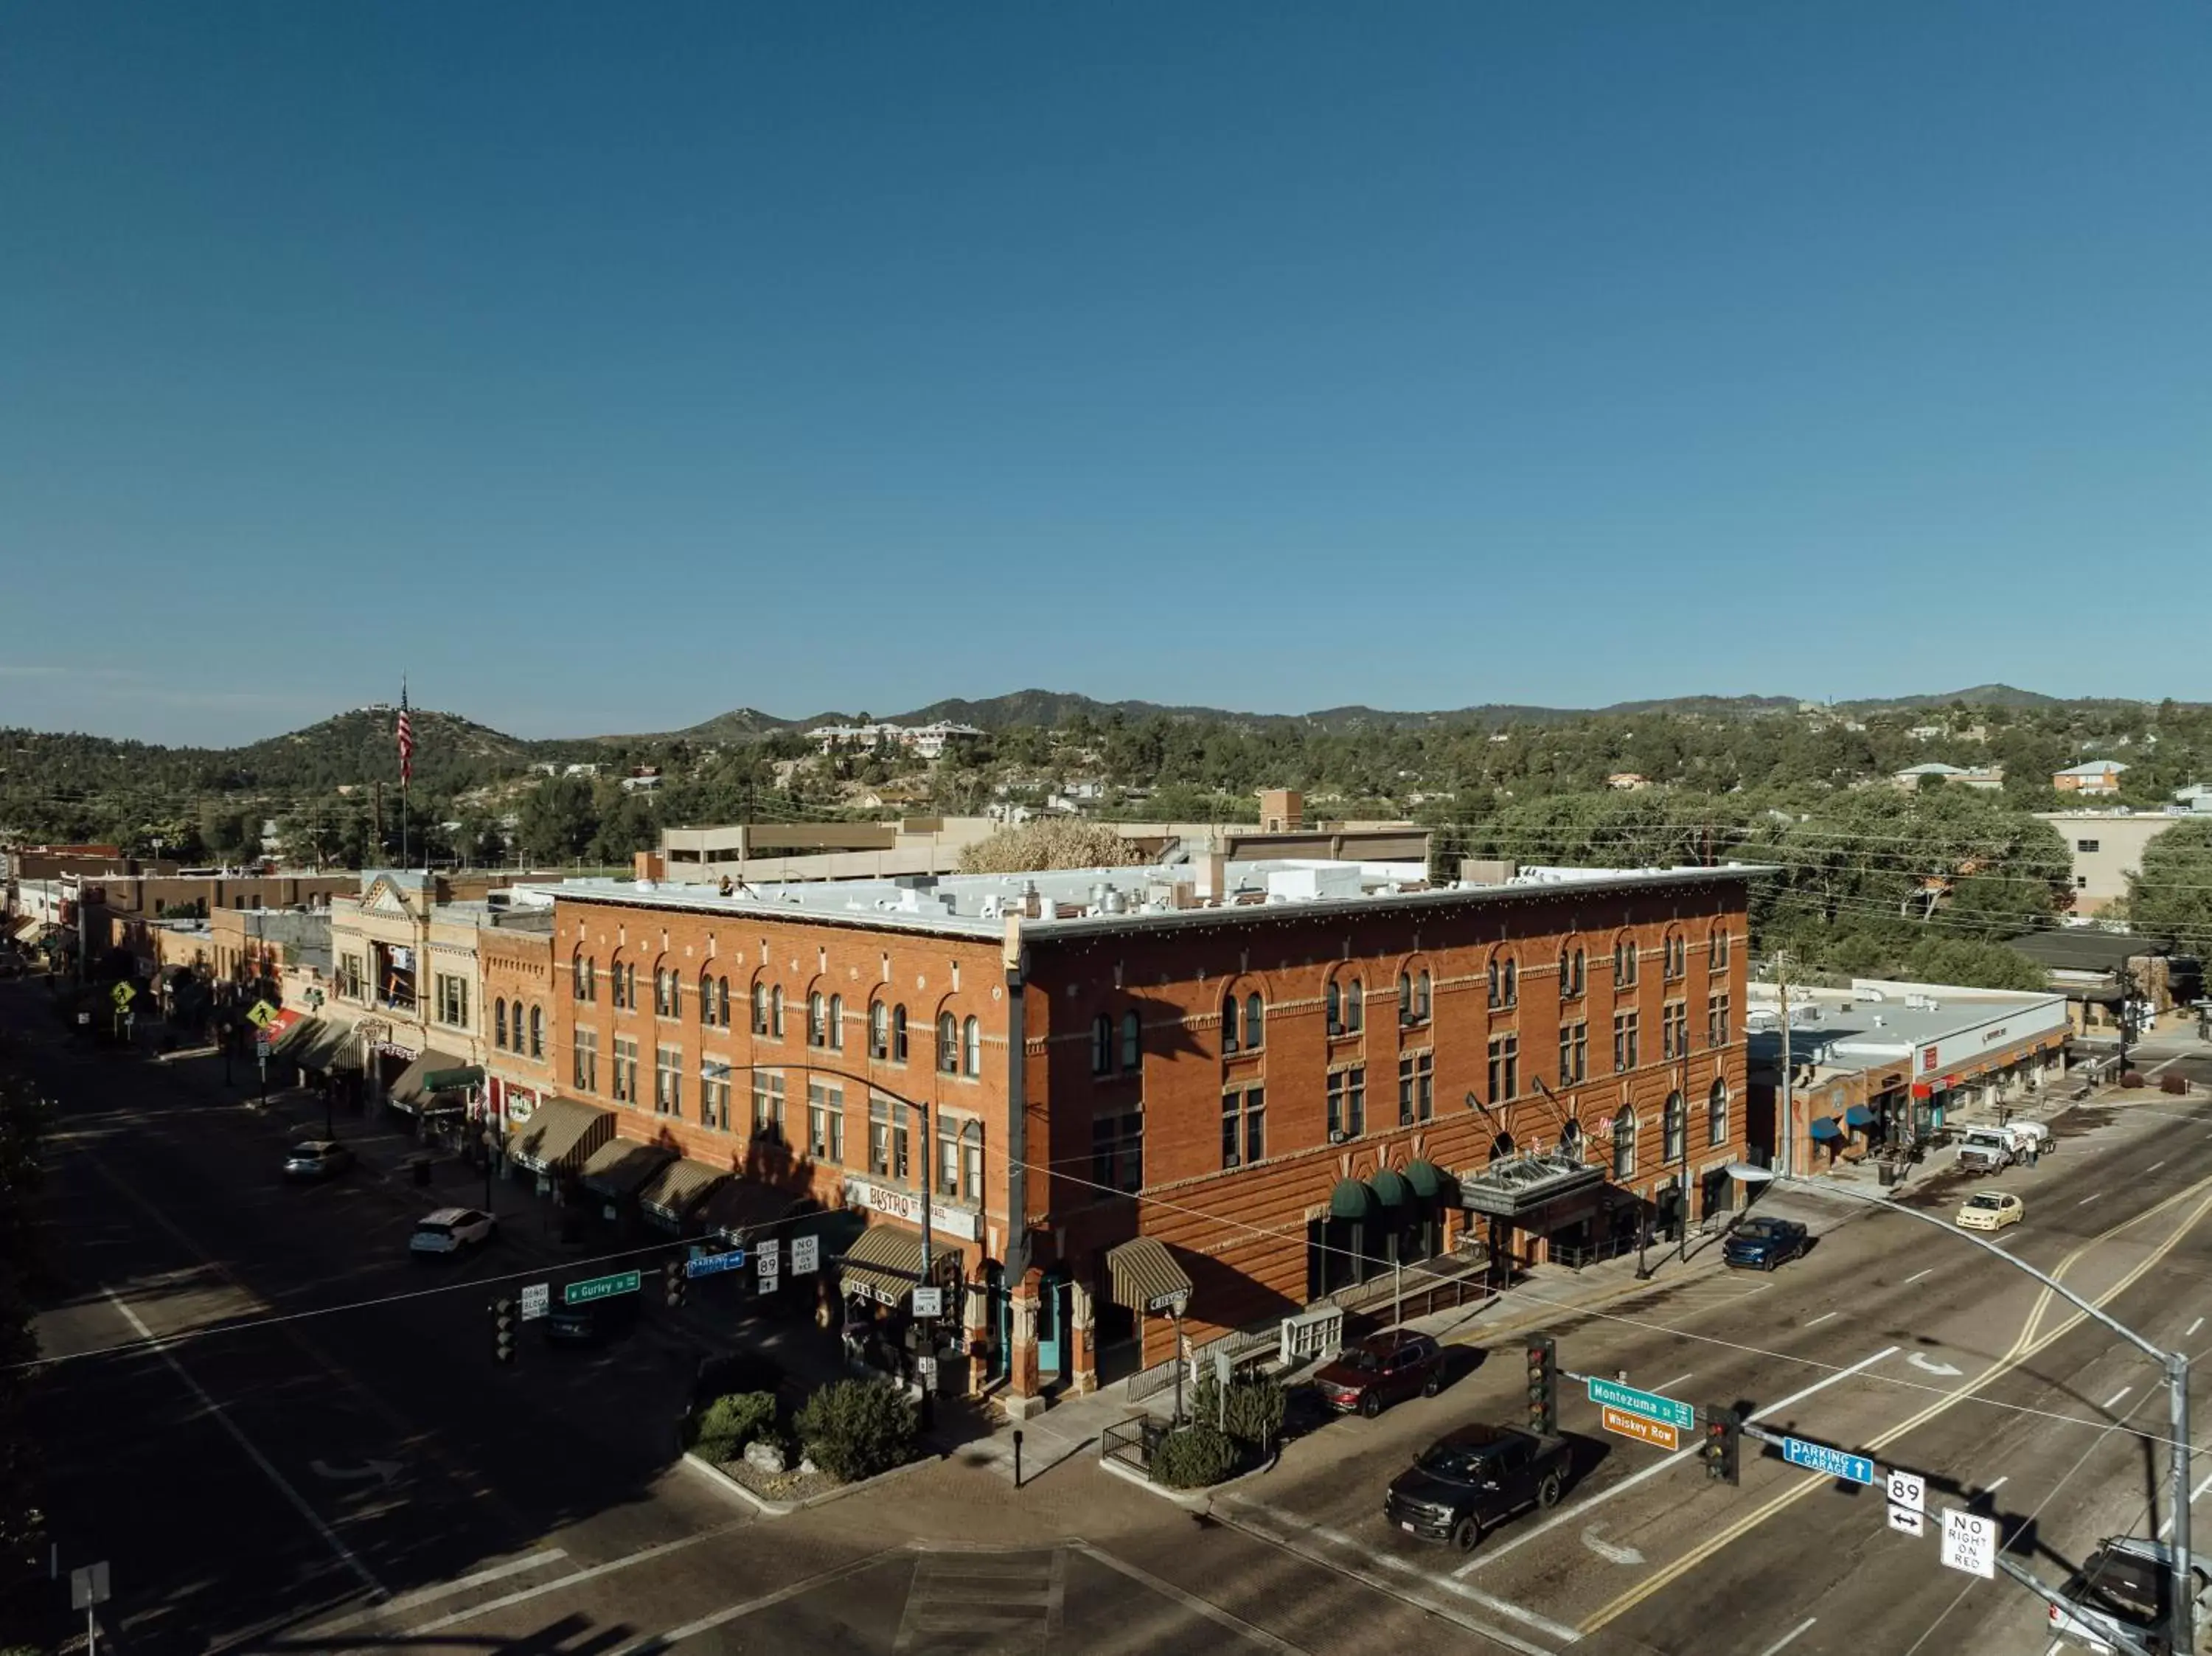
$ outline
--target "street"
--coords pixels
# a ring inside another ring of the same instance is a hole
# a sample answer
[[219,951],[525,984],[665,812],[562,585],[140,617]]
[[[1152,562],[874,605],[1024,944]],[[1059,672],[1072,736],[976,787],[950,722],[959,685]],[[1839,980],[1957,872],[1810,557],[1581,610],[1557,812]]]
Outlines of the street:
[[[34,1389],[64,1565],[111,1559],[117,1588],[102,1628],[126,1652],[342,1650],[402,1640],[419,1649],[767,1651],[1398,1652],[1446,1627],[1494,1650],[1831,1653],[2039,1649],[2045,1609],[2021,1587],[1942,1568],[1934,1540],[1891,1532],[1881,1493],[1793,1470],[1747,1441],[1741,1488],[1711,1483],[1694,1459],[1604,1434],[1580,1386],[1561,1385],[1561,1425],[1576,1442],[1576,1479],[1556,1512],[1521,1515],[1465,1556],[1395,1533],[1380,1518],[1381,1490],[1430,1438],[1466,1421],[1522,1417],[1523,1327],[1553,1331],[1562,1366],[1700,1404],[1734,1404],[1762,1424],[1927,1475],[1931,1510],[1972,1504],[2028,1530],[2015,1555],[2054,1586],[2103,1534],[2142,1530],[2154,1491],[2163,1513],[2165,1396],[2153,1366],[1999,1261],[1907,1219],[1795,1190],[1766,1199],[1820,1235],[1810,1256],[1765,1276],[1674,1265],[1597,1310],[1548,1309],[1532,1289],[1456,1330],[1451,1382],[1437,1398],[1326,1423],[1193,1512],[1108,1474],[1086,1453],[1013,1489],[957,1451],[879,1488],[780,1520],[758,1516],[676,1458],[672,1435],[697,1343],[651,1305],[635,1335],[601,1351],[552,1351],[528,1337],[513,1368],[494,1366],[485,1308],[495,1282],[545,1275],[525,1243],[531,1198],[501,1185],[494,1202],[520,1233],[449,1267],[415,1265],[404,1247],[414,1211],[483,1186],[416,1192],[368,1176],[301,1190],[276,1178],[283,1130],[156,1065],[61,1043],[36,990],[4,986],[0,1012],[58,1104],[49,1209],[70,1291],[39,1323],[50,1368]],[[2059,1117],[2057,1153],[1986,1184],[2022,1195],[2027,1220],[1997,1240],[2160,1344],[2211,1353],[2212,1111],[2154,1091]],[[1908,1199],[1948,1218],[1967,1186],[1923,1170]],[[396,1159],[404,1136],[363,1122],[341,1128],[374,1162]]]

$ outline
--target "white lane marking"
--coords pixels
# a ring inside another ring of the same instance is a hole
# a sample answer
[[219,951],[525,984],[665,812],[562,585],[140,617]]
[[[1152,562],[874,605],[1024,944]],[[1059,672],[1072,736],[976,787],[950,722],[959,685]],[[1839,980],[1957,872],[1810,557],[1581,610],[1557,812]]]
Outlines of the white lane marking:
[[1094,1561],[1113,1569],[1249,1641],[1264,1645],[1284,1656],[1307,1656],[1303,1649],[1168,1581],[1088,1543],[1078,1541],[1072,1545]]
[[726,1524],[635,1551],[598,1565],[581,1569],[532,1587],[513,1592],[405,1629],[405,1636],[413,1637],[433,1632],[696,1545],[743,1527],[742,1521]]
[[569,1556],[558,1547],[543,1550],[440,1585],[409,1592],[366,1611],[355,1613],[337,1621],[317,1624],[313,1631],[319,1637],[339,1632],[386,1614],[410,1611],[489,1583],[562,1561]]
[[173,1372],[329,1547],[374,1596],[381,1598],[386,1592],[358,1556],[344,1544],[305,1499],[250,1441],[223,1409],[186,1370],[168,1347],[113,1290],[103,1286],[100,1291],[143,1341]]
[[2008,1475],[2002,1475],[1983,1487],[1984,1493],[1993,1493],[2005,1484],[2008,1480]]
[[2204,1317],[2200,1316],[2193,1321],[2189,1329],[2185,1331],[2185,1338],[2193,1338],[2206,1320]]
[[1922,1271],[1905,1279],[1904,1285],[1911,1285],[1935,1273],[1932,1267]]
[[[1701,1445],[1675,1452],[1540,1524],[1525,1530],[1497,1546],[1479,1550],[1476,1557],[1451,1572],[1454,1579],[1462,1578],[1565,1523],[1576,1521],[1598,1505],[1699,1453]],[[1763,1420],[1896,1354],[1901,1349],[1891,1345],[1796,1392],[1759,1409],[1748,1416],[1753,1422]]]
[[2100,1199],[2104,1192],[2097,1192],[2077,1201],[2076,1206],[2087,1205]]
[[2112,1410],[2133,1391],[2132,1385],[2123,1387],[2101,1406],[2106,1410]]
[[664,1634],[653,1635],[623,1647],[617,1656],[644,1656],[644,1653],[658,1651],[775,1604],[872,1568],[896,1555],[895,1550],[888,1550],[848,1562],[756,1598],[708,1614]]
[[2179,1061],[2187,1054],[2178,1053],[2156,1065],[2146,1072],[2148,1078],[2156,1078]]
[[1686,1373],[1665,1382],[1655,1389],[1662,1394],[1670,1392],[1677,1386],[1686,1382],[1693,1377],[1693,1373]]
[[1928,1373],[1942,1377],[1958,1377],[1964,1372],[1958,1368],[1928,1358],[1923,1353],[1914,1352],[1907,1358],[1911,1365]]
[[1808,1617],[1765,1651],[1761,1656],[1776,1656],[1815,1624],[1818,1617]]
[[1839,1313],[1832,1310],[1807,1321],[1802,1326],[1808,1329],[1835,1318]]
[[2146,1173],[2157,1171],[2166,1164],[2162,1158],[2160,1161],[2152,1163],[2145,1169]]
[[1644,1556],[1635,1548],[1606,1541],[1599,1536],[1597,1525],[1584,1527],[1581,1538],[1585,1547],[1601,1558],[1619,1565],[1638,1565],[1645,1562]]
[[2208,1489],[2212,1489],[2212,1473],[2209,1473],[2191,1490],[2190,1500],[2192,1505],[2205,1494]]

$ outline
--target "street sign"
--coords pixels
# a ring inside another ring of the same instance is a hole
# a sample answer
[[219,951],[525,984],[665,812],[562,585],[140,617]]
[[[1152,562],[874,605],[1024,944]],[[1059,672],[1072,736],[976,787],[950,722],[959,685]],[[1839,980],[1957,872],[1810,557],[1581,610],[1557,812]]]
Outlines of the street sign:
[[757,1290],[763,1293],[775,1291],[780,1277],[781,1258],[778,1242],[773,1238],[763,1240],[757,1247]]
[[1695,1410],[1690,1405],[1674,1399],[1591,1376],[1586,1381],[1589,1400],[1595,1404],[1607,1405],[1686,1431],[1695,1426]]
[[247,1020],[260,1028],[265,1030],[276,1016],[275,1010],[267,1002],[257,1002],[246,1016]]
[[271,1043],[266,1034],[256,1035],[254,1042],[254,1052],[257,1061],[264,1061],[270,1057],[271,1050]]
[[692,1255],[685,1261],[684,1272],[687,1278],[694,1279],[742,1269],[748,1257],[742,1248],[718,1253],[703,1253]]
[[109,1599],[111,1596],[109,1561],[102,1561],[91,1565],[73,1569],[71,1579],[71,1609],[88,1610]]
[[135,997],[137,992],[130,983],[118,981],[112,987],[111,997],[115,1005],[119,1009],[126,1007]]
[[541,1283],[526,1285],[521,1289],[520,1314],[522,1320],[536,1319],[547,1315],[550,1306],[550,1284]]
[[943,1316],[942,1288],[933,1287],[916,1287],[912,1292],[912,1314],[917,1318],[936,1318]]
[[1672,1424],[1650,1419],[1607,1404],[1601,1409],[1601,1426],[1607,1431],[1668,1451],[1676,1450],[1680,1446],[1679,1430]]
[[1809,1469],[1843,1481],[1870,1485],[1877,1481],[1875,1466],[1869,1458],[1851,1454],[1820,1444],[1786,1436],[1783,1441],[1784,1458],[1789,1464]]
[[1924,1534],[1924,1517],[1920,1510],[1892,1504],[1887,1508],[1889,1529],[1916,1537]]
[[573,1306],[639,1291],[642,1279],[641,1271],[631,1271],[568,1284],[563,1289],[563,1303]]
[[816,1273],[819,1269],[819,1253],[820,1239],[818,1235],[809,1234],[793,1238],[791,1245],[791,1269],[793,1275]]
[[1920,1475],[1893,1469],[1887,1473],[1886,1488],[1888,1500],[1893,1506],[1903,1507],[1917,1513],[1925,1513],[1926,1481]]
[[1943,1565],[1986,1579],[1995,1579],[1995,1558],[1998,1544],[1997,1520],[1958,1509],[1947,1509],[1943,1513],[1943,1528],[1941,1539],[1941,1561]]

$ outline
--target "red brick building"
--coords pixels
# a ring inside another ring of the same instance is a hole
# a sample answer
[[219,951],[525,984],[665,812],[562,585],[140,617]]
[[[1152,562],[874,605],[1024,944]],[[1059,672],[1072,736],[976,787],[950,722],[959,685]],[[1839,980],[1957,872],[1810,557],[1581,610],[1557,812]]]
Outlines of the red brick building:
[[[1129,1300],[1181,1298],[1192,1337],[1275,1319],[1376,1271],[1449,1249],[1474,1216],[1493,1248],[1522,1259],[1726,1203],[1724,1165],[1744,1149],[1745,868],[1530,875],[1494,884],[1430,888],[1416,866],[1221,864],[715,891],[641,883],[571,883],[554,891],[552,1085],[613,1113],[617,1134],[801,1198],[867,1211],[872,1234],[852,1252],[847,1288],[915,1265],[921,1202],[931,1202],[933,1252],[951,1283],[977,1383],[1005,1377],[1011,1397],[1094,1383],[1100,1343],[1131,1339],[1146,1363],[1172,1353],[1174,1325]],[[1141,1259],[1109,1252],[1138,1236],[1155,1240]]]

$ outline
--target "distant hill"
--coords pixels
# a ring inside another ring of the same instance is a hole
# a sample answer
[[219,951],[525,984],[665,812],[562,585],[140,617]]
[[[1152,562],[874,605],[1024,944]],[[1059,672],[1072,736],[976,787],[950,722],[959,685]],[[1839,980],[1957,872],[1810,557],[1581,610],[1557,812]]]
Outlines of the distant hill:
[[[207,785],[227,789],[289,788],[378,779],[397,781],[396,709],[382,706],[349,710],[310,726],[234,749],[204,751]],[[417,707],[410,710],[416,779],[429,787],[448,781],[465,786],[496,774],[526,769],[537,745],[449,713]]]
[[[1957,702],[1974,707],[1996,707],[2022,708],[2042,708],[2067,705],[2066,701],[1998,682],[1947,693],[1923,695],[1884,699],[1863,699],[1834,704],[1838,709],[1857,713],[1905,710],[1925,707],[1946,706]],[[2074,705],[2089,705],[2081,701]]]

